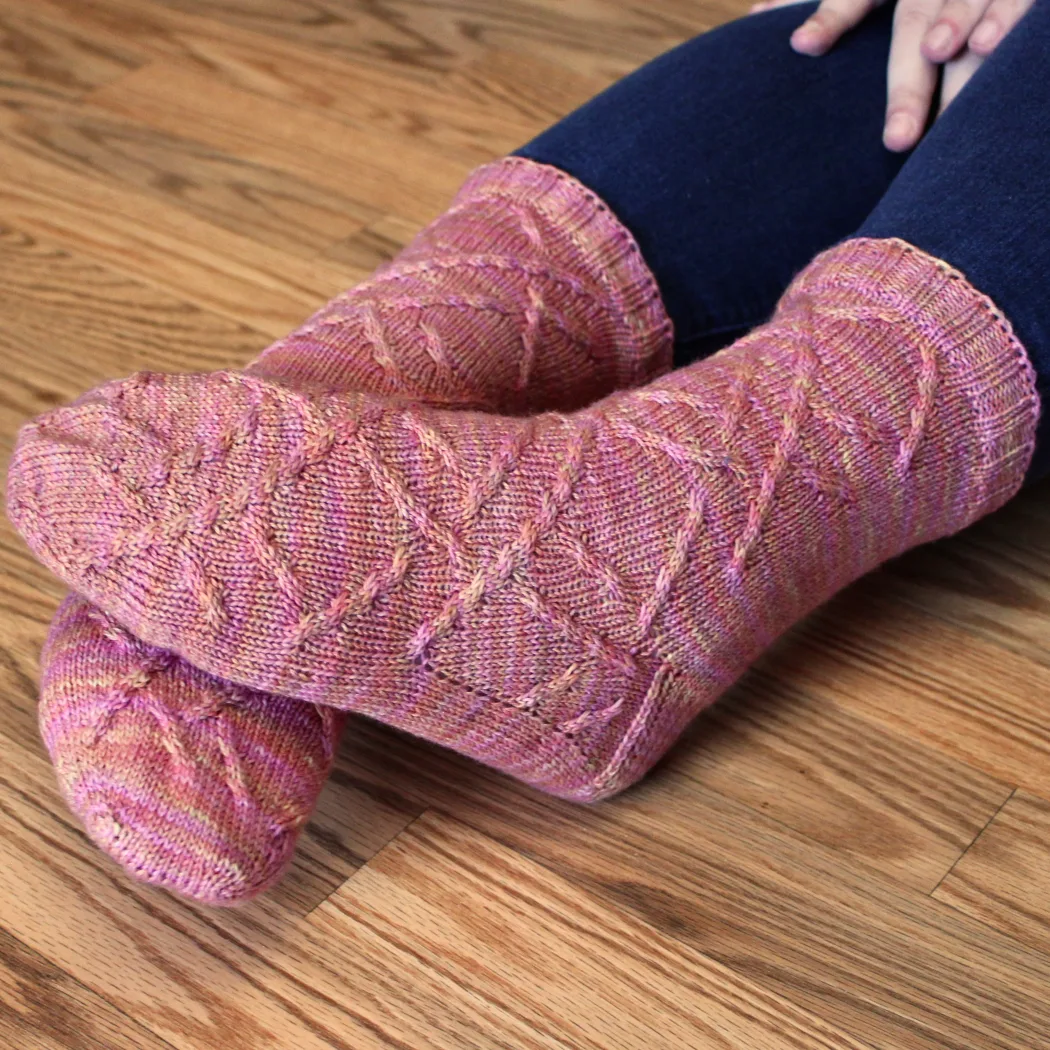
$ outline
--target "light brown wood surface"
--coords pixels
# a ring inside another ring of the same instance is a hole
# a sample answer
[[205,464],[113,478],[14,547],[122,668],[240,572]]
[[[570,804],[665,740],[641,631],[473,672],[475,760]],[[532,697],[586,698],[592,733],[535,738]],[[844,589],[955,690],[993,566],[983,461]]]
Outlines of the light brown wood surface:
[[[209,912],[132,882],[89,843],[61,800],[36,727],[38,652],[63,588],[34,562],[5,521],[0,530],[0,1049],[245,1050],[544,1048],[607,1050],[1039,1050],[1050,1047],[1050,495],[1044,484],[961,536],[909,554],[841,595],[786,637],[720,703],[700,718],[647,781],[618,798],[586,809],[544,797],[463,759],[374,725],[355,721],[290,874],[273,893],[241,910]],[[19,423],[103,380],[136,370],[233,368],[387,258],[444,205],[471,166],[510,150],[610,82],[678,41],[744,12],[737,0],[0,0],[0,451],[6,459]]]

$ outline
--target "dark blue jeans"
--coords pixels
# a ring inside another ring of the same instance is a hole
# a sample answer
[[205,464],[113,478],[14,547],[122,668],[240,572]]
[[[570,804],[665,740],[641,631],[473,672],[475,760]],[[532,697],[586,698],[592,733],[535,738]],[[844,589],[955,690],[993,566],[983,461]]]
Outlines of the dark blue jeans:
[[[727,23],[656,58],[541,134],[517,153],[568,171],[599,194],[633,233],[660,287],[676,333],[675,364],[684,365],[727,344],[767,318],[792,277],[818,252],[851,236],[900,237],[957,267],[1004,311],[1033,360],[1045,405],[1050,385],[1050,70],[1050,0],[1039,0],[908,155],[891,154],[881,143],[893,6],[879,8],[823,58],[796,55],[787,44],[791,31],[816,8],[815,2],[786,7]],[[1050,473],[1050,414],[1044,411],[1029,479]]]

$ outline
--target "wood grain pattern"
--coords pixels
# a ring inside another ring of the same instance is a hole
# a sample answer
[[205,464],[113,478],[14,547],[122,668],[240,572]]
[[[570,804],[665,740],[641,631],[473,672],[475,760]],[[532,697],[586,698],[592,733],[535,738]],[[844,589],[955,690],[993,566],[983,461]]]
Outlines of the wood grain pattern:
[[301,322],[321,303],[367,273],[328,261],[302,260],[242,235],[231,233],[131,187],[117,188],[91,178],[57,168],[47,160],[30,155],[0,134],[5,163],[0,172],[0,210],[20,229],[59,244],[116,271],[275,338]]
[[878,723],[957,758],[1007,783],[1050,796],[1050,667],[1004,649],[982,634],[899,600],[880,574],[847,591],[796,633],[783,655],[785,670],[800,687]]
[[1026,490],[1000,512],[971,527],[952,542],[942,542],[909,555],[888,567],[896,596],[1005,650],[1050,666],[1050,608],[1045,583],[1050,574],[1050,483],[1043,481]]
[[1016,791],[933,893],[936,898],[979,918],[1045,953],[1050,952],[1050,802],[1022,791]]
[[115,36],[132,37],[138,50],[152,57],[173,60],[244,90],[336,117],[357,128],[369,128],[407,138],[424,140],[476,163],[515,148],[572,107],[581,103],[608,83],[608,78],[578,74],[545,57],[487,48],[478,57],[444,76],[401,64],[394,71],[376,65],[350,64],[273,36],[156,5],[145,7],[134,0],[96,0],[88,9],[76,0],[10,0],[17,5],[30,6],[37,18],[76,26],[80,35],[110,47]]
[[417,225],[395,216],[385,216],[326,249],[323,253],[323,257],[352,268],[369,271],[390,260],[410,241],[418,229]]
[[43,18],[31,7],[14,8],[5,6],[0,12],[0,82],[5,100],[45,98],[76,98],[92,88],[118,78],[139,66],[139,56],[117,37],[104,45],[81,34],[67,23]]
[[52,159],[65,168],[112,184],[137,187],[205,220],[286,252],[309,258],[338,239],[351,235],[376,216],[375,210],[343,194],[324,190],[295,176],[234,157],[205,145],[123,120],[115,120],[83,103],[73,106],[50,103],[11,107],[7,124],[9,140],[16,139],[31,153]]
[[108,1002],[71,978],[66,973],[20,943],[5,931],[0,930],[0,1037],[4,1046],[26,1050],[166,1050],[170,1045],[129,1020]]
[[1007,798],[1012,788],[930,748],[910,741],[834,703],[832,699],[795,688],[775,659],[765,661],[720,703],[696,721],[664,763],[664,768],[737,800],[843,854],[891,875],[895,881],[930,892]]
[[639,787],[614,801],[583,808],[524,791],[507,779],[442,750],[419,743],[387,729],[358,722],[350,732],[341,761],[382,786],[449,814],[539,862],[576,884],[844,1029],[879,1046],[999,1048],[1034,1048],[1050,1026],[1050,1006],[1043,993],[1050,980],[1050,959],[906,886],[886,878],[741,803],[700,785],[667,763]]
[[221,79],[183,68],[180,64],[157,61],[89,94],[92,104],[110,113],[168,132],[204,142],[249,161],[296,176],[337,194],[351,182],[371,205],[423,224],[441,212],[464,178],[469,167],[438,149],[397,136],[365,130],[351,131],[342,121],[226,85]]
[[456,1],[421,5],[409,0],[385,0],[380,4],[338,0],[271,0],[261,5],[250,0],[164,0],[165,6],[291,40],[312,50],[347,60],[448,72],[490,48],[505,45],[515,50],[542,55],[576,71],[619,76],[692,34],[739,11],[729,7],[720,19],[717,6],[677,2],[641,6],[597,0],[565,6],[551,0],[506,0],[499,4]]
[[[719,704],[702,715],[643,785],[588,809],[544,797],[452,754],[360,719],[352,722],[292,869],[276,891],[240,910],[208,911],[131,882],[89,843],[60,798],[35,721],[39,649],[64,588],[35,563],[5,520],[0,526],[0,1042],[20,1050],[461,1050],[465,1047],[577,1050],[1045,1050],[1050,1018],[1050,489],[1040,485],[964,534],[906,555],[849,589],[783,638]],[[743,12],[741,0],[169,0],[0,0],[0,453],[5,461],[21,422],[105,379],[138,369],[195,370],[237,366],[392,255],[443,207],[471,167],[516,147],[627,70],[694,33]]]
[[[570,1047],[589,1050],[615,1045],[622,1050],[666,1050],[734,1046],[784,1050],[800,1046],[833,1050],[862,1050],[866,1046],[648,925],[605,905],[538,864],[447,817],[427,813],[311,915],[310,923],[332,940],[366,954],[378,943],[401,954],[406,980],[416,987],[433,972],[454,986],[471,990],[490,1010],[510,1013],[526,1030],[495,1032],[476,1046]],[[435,1003],[435,1028],[443,1021],[442,1003]]]

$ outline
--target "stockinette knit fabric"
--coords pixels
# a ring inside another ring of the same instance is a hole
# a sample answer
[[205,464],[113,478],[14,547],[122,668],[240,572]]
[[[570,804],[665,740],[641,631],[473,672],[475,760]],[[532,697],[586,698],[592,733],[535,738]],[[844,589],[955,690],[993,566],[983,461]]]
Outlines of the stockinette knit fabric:
[[169,652],[143,643],[82,597],[70,595],[56,613],[42,655],[40,725],[64,795],[91,838],[137,879],[160,885],[207,904],[228,905],[244,901],[273,883],[284,871],[328,775],[345,715],[333,709],[252,691],[201,671]]
[[[556,169],[516,157],[479,168],[466,182],[448,211],[423,230],[397,258],[268,349],[245,371],[305,390],[365,390],[446,404],[469,404],[507,411],[579,406],[599,393],[648,379],[669,365],[672,334],[655,285],[630,235],[587,188]],[[40,724],[64,794],[94,840],[136,876],[209,904],[235,904],[254,896],[281,876],[326,779],[344,720],[343,712],[234,685],[182,661],[175,653],[142,642],[81,596],[69,596],[55,617],[42,657]]]
[[107,386],[23,430],[10,473],[10,513],[38,557],[141,639],[175,650],[199,668],[243,685],[360,712],[449,746],[561,796],[588,801],[609,795],[642,776],[701,707],[712,701],[783,630],[851,580],[910,547],[954,532],[1003,504],[1020,486],[1033,449],[1038,403],[1031,366],[1005,318],[960,273],[902,241],[854,239],[825,251],[792,282],[769,322],[713,357],[572,414],[550,413],[522,419],[359,394],[305,393],[274,381],[239,374],[138,376]]

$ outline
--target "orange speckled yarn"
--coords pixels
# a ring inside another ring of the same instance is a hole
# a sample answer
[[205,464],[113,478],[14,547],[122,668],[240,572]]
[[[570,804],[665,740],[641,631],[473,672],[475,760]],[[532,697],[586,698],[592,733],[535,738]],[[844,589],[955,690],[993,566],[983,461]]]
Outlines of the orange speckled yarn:
[[909,547],[955,532],[1001,505],[1019,488],[1032,452],[1038,405],[1031,365],[1005,319],[961,274],[900,240],[852,239],[825,251],[790,284],[770,321],[713,357],[579,411],[515,418],[361,394],[309,393],[252,375],[143,375],[108,385],[24,429],[12,465],[8,504],[15,523],[43,562],[141,638],[176,651],[199,668],[246,686],[364,713],[456,749],[559,795],[584,801],[608,796],[643,775],[697,711],[716,698],[779,633],[842,586]]
[[[671,332],[656,287],[629,234],[590,191],[560,171],[517,157],[475,171],[449,209],[371,279],[325,306],[313,319],[268,349],[248,371],[302,389],[358,389],[444,403],[466,403],[514,412],[556,406],[572,408],[618,386],[640,382],[669,365]],[[71,595],[56,615],[42,658],[41,727],[65,795],[95,841],[137,877],[211,904],[234,904],[251,897],[280,877],[326,778],[344,717],[338,711],[232,685],[136,638],[86,599]]]

